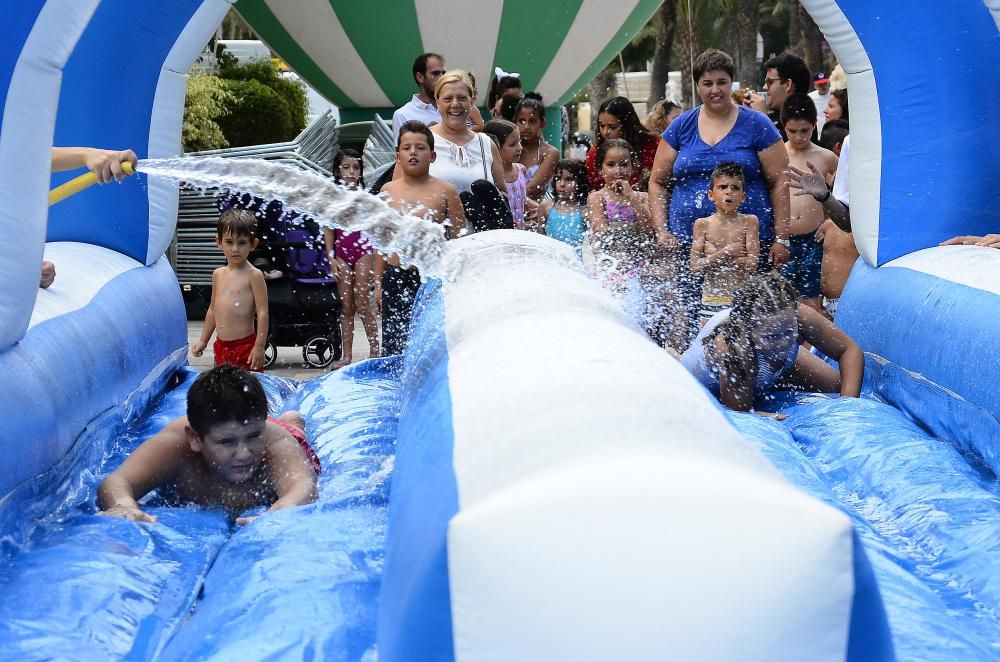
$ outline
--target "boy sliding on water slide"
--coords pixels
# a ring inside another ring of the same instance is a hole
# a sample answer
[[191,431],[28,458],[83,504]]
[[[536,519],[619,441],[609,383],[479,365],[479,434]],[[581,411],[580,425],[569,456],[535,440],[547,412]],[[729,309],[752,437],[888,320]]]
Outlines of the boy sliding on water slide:
[[[152,490],[159,490],[159,496],[174,504],[187,503],[224,508],[232,518],[256,506],[270,505],[268,512],[313,502],[316,498],[316,477],[320,470],[319,461],[305,437],[304,422],[298,412],[286,412],[280,419],[269,418],[266,395],[256,378],[244,370],[233,366],[221,366],[201,374],[191,386],[187,400],[187,415],[171,422],[132,453],[120,467],[102,481],[98,490],[98,505],[104,514],[138,521],[157,522],[156,518],[142,511],[137,501]],[[247,524],[253,518],[237,518],[237,524]]]
[[[216,243],[226,256],[227,265],[213,271],[211,302],[207,312],[201,337],[192,349],[192,356],[201,357],[215,330],[219,334],[213,346],[215,365],[231,364],[262,373],[264,364],[264,349],[267,341],[269,320],[267,292],[263,273],[248,262],[249,253],[258,245],[255,216],[247,210],[232,208],[223,213],[218,221]],[[256,313],[256,333],[253,327]]]
[[710,177],[709,199],[716,205],[716,212],[711,216],[696,220],[693,227],[693,241],[690,259],[692,273],[703,273],[705,278],[702,290],[701,312],[702,322],[706,321],[716,313],[731,306],[734,293],[756,270],[759,258],[759,222],[756,216],[738,213],[739,208],[746,196],[742,168],[734,162],[724,162],[715,168]]
[[[465,212],[457,190],[453,185],[429,174],[430,164],[435,160],[434,135],[426,125],[416,120],[410,120],[401,125],[397,142],[397,168],[401,176],[385,184],[379,193],[389,205],[400,212],[442,223],[447,221],[446,234],[449,239],[458,237],[466,225]],[[382,299],[383,333],[383,356],[402,354],[408,334],[413,303],[420,284],[420,275],[414,267],[404,269],[397,254],[388,257],[383,276]]]

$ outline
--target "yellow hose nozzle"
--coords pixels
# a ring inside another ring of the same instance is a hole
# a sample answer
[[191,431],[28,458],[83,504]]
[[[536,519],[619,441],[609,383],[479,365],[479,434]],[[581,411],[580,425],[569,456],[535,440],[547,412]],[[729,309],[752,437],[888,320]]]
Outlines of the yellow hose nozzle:
[[[97,175],[93,172],[88,172],[69,181],[53,189],[49,193],[49,197],[48,202],[49,206],[57,203],[68,197],[81,191],[97,182]],[[126,161],[121,163],[121,168],[124,173],[129,176],[135,173],[131,162]]]

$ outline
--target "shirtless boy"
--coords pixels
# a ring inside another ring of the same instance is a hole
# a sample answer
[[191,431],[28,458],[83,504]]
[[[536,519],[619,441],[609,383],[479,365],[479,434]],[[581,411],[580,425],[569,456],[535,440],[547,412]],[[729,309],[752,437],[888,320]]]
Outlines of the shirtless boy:
[[[449,239],[458,237],[465,226],[465,214],[458,192],[454,186],[429,174],[430,164],[435,160],[434,135],[426,125],[412,119],[401,125],[397,142],[397,166],[399,177],[385,184],[380,194],[390,206],[399,211],[440,223],[447,222],[446,235]],[[402,268],[398,254],[387,257],[382,284],[383,355],[400,354],[404,350],[408,334],[413,302],[420,285],[420,275],[414,267]]]
[[[192,356],[201,357],[213,333],[218,332],[213,346],[215,365],[231,364],[262,373],[265,360],[264,354],[268,333],[268,302],[264,274],[248,262],[249,253],[258,245],[255,216],[247,210],[231,208],[221,215],[217,225],[216,245],[224,252],[228,264],[213,271],[211,302],[207,312],[201,337],[192,349]],[[256,332],[253,326],[256,315]]]
[[[823,258],[823,248],[815,241],[815,234],[825,218],[823,205],[810,196],[791,196],[790,253],[788,262],[781,271],[782,275],[793,283],[803,297],[803,303],[821,312],[821,266]],[[792,94],[783,104],[781,117],[788,140],[785,144],[791,166],[808,171],[807,161],[811,163],[829,180],[837,170],[837,158],[834,153],[813,143],[811,139],[817,120],[816,108],[811,98],[804,94]]]
[[830,319],[834,321],[838,303],[851,271],[859,256],[852,234],[842,231],[832,220],[826,219],[814,235],[817,242],[821,242],[823,254],[821,276],[821,288],[823,299],[823,310]]
[[693,241],[690,260],[692,272],[704,275],[701,316],[703,323],[721,310],[731,306],[733,294],[756,270],[760,253],[759,234],[759,221],[756,216],[739,213],[738,208],[745,198],[745,182],[741,167],[733,162],[723,162],[712,172],[708,197],[716,206],[716,212],[711,216],[696,220],[693,229]]
[[[137,501],[154,489],[171,504],[190,503],[224,509],[234,518],[250,508],[266,505],[270,511],[311,503],[316,497],[316,478],[320,465],[304,434],[304,422],[297,412],[286,412],[280,420],[267,417],[268,405],[264,391],[257,379],[243,369],[226,365],[202,373],[191,386],[187,400],[187,415],[171,422],[132,453],[120,467],[102,481],[98,490],[98,505],[104,514],[138,521],[157,522],[156,518],[144,512]],[[237,518],[237,524],[246,524],[251,518]]]

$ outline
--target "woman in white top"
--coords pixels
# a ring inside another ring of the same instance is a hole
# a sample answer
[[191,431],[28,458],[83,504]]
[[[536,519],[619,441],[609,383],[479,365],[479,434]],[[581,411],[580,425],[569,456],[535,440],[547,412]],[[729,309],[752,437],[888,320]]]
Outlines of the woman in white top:
[[505,181],[503,167],[497,147],[491,139],[473,131],[468,126],[467,121],[474,104],[472,82],[464,71],[452,70],[439,77],[434,89],[437,106],[441,116],[441,122],[432,126],[431,130],[435,135],[435,148],[436,158],[430,167],[430,174],[452,184],[460,192],[470,192],[472,182],[483,178],[493,183]]

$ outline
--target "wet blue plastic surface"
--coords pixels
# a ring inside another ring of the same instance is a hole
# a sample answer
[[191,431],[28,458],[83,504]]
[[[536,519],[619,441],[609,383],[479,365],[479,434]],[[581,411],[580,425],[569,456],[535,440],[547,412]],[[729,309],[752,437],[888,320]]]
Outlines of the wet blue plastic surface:
[[[752,440],[793,483],[850,515],[874,569],[889,619],[898,660],[989,660],[1000,656],[1000,619],[997,615],[1000,551],[1000,496],[995,477],[950,443],[936,439],[896,409],[875,400],[785,396],[790,419],[781,423],[751,414],[730,413],[733,424]],[[806,399],[808,404],[794,404],[795,399]]]
[[166,377],[132,402],[95,420],[65,460],[48,473],[19,487],[0,506],[0,660],[83,659],[231,659],[242,654],[249,658],[357,660],[374,646],[376,611],[390,475],[398,415],[398,358],[362,363],[305,385],[268,375],[262,378],[273,413],[297,407],[305,414],[308,431],[324,467],[318,504],[271,514],[240,530],[230,525],[221,511],[158,507],[147,502],[146,509],[160,518],[159,524],[140,524],[94,515],[94,495],[100,479],[120,464],[128,453],[172,419],[184,414],[186,393],[196,372],[184,369],[177,374],[185,380],[147,409],[139,397],[151,400],[166,387]]

